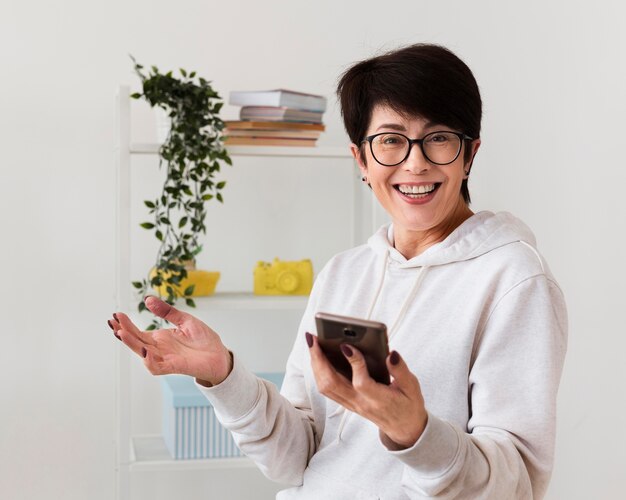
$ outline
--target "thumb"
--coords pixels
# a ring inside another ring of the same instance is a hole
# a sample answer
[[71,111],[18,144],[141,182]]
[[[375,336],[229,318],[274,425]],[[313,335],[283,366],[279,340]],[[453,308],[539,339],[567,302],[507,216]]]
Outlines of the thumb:
[[144,302],[147,308],[154,314],[159,317],[164,319],[177,326],[184,326],[182,324],[194,318],[189,314],[181,311],[175,308],[166,302],[155,296],[149,295],[144,298]]

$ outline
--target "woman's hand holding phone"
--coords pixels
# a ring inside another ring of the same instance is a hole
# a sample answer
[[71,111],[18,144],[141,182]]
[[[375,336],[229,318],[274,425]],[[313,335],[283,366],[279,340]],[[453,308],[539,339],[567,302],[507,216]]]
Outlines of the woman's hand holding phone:
[[223,381],[232,369],[232,356],[221,340],[218,334],[197,318],[187,313],[180,311],[154,296],[148,296],[144,301],[148,309],[157,316],[164,318],[176,327],[143,332],[122,312],[115,313],[109,323],[116,336],[138,355],[144,358],[144,364],[153,375],[174,374],[182,374],[195,377],[199,383],[207,386],[216,385]]
[[415,444],[425,429],[428,417],[418,379],[410,370],[397,351],[392,351],[386,358],[386,365],[392,381],[389,385],[375,381],[369,374],[365,357],[357,348],[345,343],[341,345],[341,349],[352,370],[352,380],[341,374],[333,365],[323,351],[318,338],[308,332],[305,337],[309,346],[313,371],[319,392],[342,405],[347,409],[373,422],[378,427],[382,441],[388,449],[397,450],[408,448]]

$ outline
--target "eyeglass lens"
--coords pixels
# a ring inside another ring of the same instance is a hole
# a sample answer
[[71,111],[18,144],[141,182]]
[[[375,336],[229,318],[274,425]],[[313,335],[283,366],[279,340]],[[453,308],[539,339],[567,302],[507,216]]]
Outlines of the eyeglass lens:
[[[426,159],[436,164],[448,164],[455,160],[460,151],[461,145],[461,140],[458,135],[448,132],[435,132],[424,136],[422,144],[422,150]],[[384,165],[395,165],[400,163],[408,156],[410,144],[408,139],[404,135],[393,133],[384,133],[373,138],[371,142],[371,150],[374,157],[378,162]]]

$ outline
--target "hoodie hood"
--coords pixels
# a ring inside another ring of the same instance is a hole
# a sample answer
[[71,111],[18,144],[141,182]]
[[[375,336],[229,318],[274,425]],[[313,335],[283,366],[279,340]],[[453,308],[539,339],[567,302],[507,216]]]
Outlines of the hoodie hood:
[[400,267],[412,268],[417,267],[432,267],[472,259],[508,244],[516,242],[522,242],[535,248],[536,240],[530,228],[517,218],[507,212],[500,212],[496,214],[488,211],[482,211],[469,218],[453,231],[445,240],[430,247],[423,253],[411,259],[407,259],[393,247],[393,224],[389,223],[383,226],[373,235],[368,239],[368,245],[378,254],[387,255],[389,259],[396,261]]

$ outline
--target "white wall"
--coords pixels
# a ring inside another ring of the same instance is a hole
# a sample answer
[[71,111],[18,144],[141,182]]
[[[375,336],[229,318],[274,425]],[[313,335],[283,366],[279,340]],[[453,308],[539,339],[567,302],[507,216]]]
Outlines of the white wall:
[[[565,291],[570,311],[570,345],[561,391],[556,465],[549,500],[618,499],[625,491],[626,443],[622,429],[626,407],[625,328],[621,320],[626,276],[623,261],[625,214],[622,200],[626,176],[623,152],[626,78],[624,20],[626,9],[619,1],[433,2],[299,1],[93,1],[21,2],[6,0],[0,4],[0,134],[1,154],[0,211],[3,233],[0,255],[4,277],[0,292],[3,321],[0,349],[0,497],[8,499],[111,499],[114,495],[114,340],[105,323],[114,306],[114,93],[119,82],[137,85],[127,53],[164,69],[193,68],[213,81],[224,97],[232,89],[292,88],[332,95],[338,74],[351,63],[378,51],[417,41],[440,42],[455,50],[473,69],[481,87],[485,106],[483,142],[471,183],[475,208],[507,209],[524,218],[536,232],[540,246]],[[326,145],[346,145],[335,103],[327,114]],[[237,109],[225,108],[225,117],[233,117]]]

